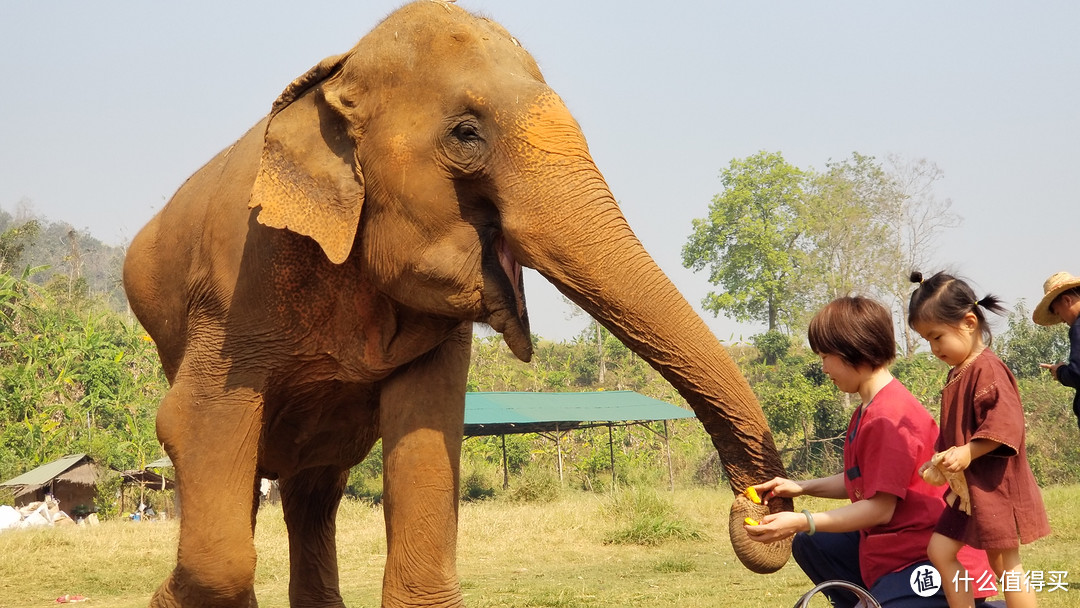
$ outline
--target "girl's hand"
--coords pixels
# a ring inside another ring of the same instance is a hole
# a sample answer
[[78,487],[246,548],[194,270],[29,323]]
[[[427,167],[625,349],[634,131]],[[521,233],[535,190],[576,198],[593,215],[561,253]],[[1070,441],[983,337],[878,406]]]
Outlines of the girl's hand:
[[791,537],[797,532],[806,530],[808,526],[805,514],[786,511],[767,515],[762,519],[759,525],[743,525],[749,536],[754,541],[765,543],[777,542]]
[[770,498],[775,497],[794,497],[801,496],[803,492],[803,488],[796,482],[785,478],[777,477],[769,481],[753,486],[753,487],[762,500],[763,504],[767,505]]
[[970,444],[966,444],[961,446],[955,446],[946,450],[941,462],[942,466],[949,472],[960,472],[967,469],[970,465],[972,458]]

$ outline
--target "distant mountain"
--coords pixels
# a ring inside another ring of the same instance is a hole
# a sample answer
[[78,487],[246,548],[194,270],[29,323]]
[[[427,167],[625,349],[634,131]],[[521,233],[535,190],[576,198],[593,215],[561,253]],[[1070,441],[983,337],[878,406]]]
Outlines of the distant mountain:
[[116,247],[108,245],[90,235],[88,231],[76,229],[69,223],[21,213],[18,218],[0,208],[0,236],[33,221],[38,225],[36,230],[24,231],[25,235],[19,238],[19,249],[7,263],[10,267],[5,270],[12,274],[18,274],[23,268],[44,266],[48,268],[32,276],[32,282],[43,285],[55,281],[67,281],[70,289],[86,289],[91,295],[101,295],[115,310],[122,311],[127,309],[127,303],[122,284],[122,266],[127,246]]

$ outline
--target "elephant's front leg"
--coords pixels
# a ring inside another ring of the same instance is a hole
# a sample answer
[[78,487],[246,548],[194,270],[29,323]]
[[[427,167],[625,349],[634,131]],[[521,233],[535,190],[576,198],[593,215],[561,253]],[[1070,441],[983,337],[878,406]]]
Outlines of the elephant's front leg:
[[456,550],[459,465],[464,416],[464,404],[471,340],[471,327],[463,324],[452,338],[435,350],[402,369],[386,382],[380,398],[384,456],[384,503],[388,549],[383,588],[383,607],[390,608],[410,606],[443,607],[462,606],[462,599],[456,568]]
[[180,379],[169,390],[158,411],[157,432],[175,466],[180,510],[180,534],[176,567],[150,600],[151,608],[199,607],[248,608],[256,606],[254,586],[256,556],[254,547],[256,456],[260,425],[261,397],[248,389],[228,391],[207,387],[213,383],[201,380]]
[[289,597],[291,606],[310,608],[343,608],[344,604],[340,596],[336,547],[336,515],[348,477],[348,471],[335,467],[322,467],[315,469],[306,469],[280,481],[283,509],[289,537],[290,561]]

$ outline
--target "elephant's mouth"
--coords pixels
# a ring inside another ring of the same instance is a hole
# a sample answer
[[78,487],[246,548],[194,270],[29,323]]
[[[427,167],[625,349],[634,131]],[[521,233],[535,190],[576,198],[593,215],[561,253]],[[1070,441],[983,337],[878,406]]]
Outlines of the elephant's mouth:
[[523,286],[522,267],[517,261],[504,237],[500,234],[494,241],[493,248],[498,267],[501,271],[495,281],[497,294],[487,293],[485,297],[489,304],[488,324],[502,335],[509,348],[522,361],[530,361],[532,353],[532,344]]
[[524,295],[522,280],[522,267],[516,260],[513,255],[506,240],[501,236],[497,238],[495,245],[499,263],[510,282],[513,292],[513,297],[518,317],[525,317]]

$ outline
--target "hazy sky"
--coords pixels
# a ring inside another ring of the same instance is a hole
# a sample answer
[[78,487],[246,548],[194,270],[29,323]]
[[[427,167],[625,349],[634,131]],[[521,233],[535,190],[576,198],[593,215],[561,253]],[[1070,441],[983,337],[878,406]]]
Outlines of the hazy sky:
[[[944,171],[936,196],[950,200],[964,223],[944,235],[937,262],[973,280],[979,291],[1035,303],[1045,277],[1062,269],[1080,275],[1077,235],[1080,225],[1080,2],[917,1],[659,2],[568,0],[533,2],[459,0],[458,4],[498,20],[529,49],[582,126],[599,167],[645,246],[695,307],[709,289],[705,276],[682,268],[680,253],[695,217],[705,216],[710,199],[722,189],[718,174],[731,161],[763,150],[778,151],[794,166],[820,169],[853,153],[931,160]],[[49,219],[67,221],[109,243],[126,243],[188,176],[262,117],[285,85],[324,57],[346,51],[400,1],[356,0],[349,2],[25,2],[0,5],[0,207],[12,213],[23,200]],[[527,288],[534,333],[557,339],[573,336],[583,325],[541,277],[529,271]],[[763,329],[705,316],[720,339],[750,335]]]

